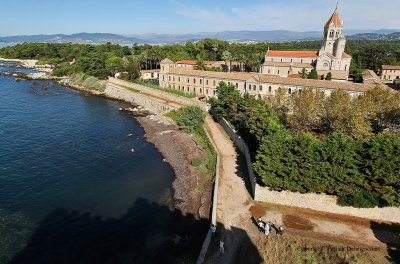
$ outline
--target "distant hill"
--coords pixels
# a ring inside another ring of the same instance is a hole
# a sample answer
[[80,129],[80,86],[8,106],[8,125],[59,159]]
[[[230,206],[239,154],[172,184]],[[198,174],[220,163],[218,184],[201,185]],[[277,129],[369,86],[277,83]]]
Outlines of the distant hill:
[[124,45],[131,45],[134,43],[142,43],[143,41],[134,37],[128,37],[120,35],[107,33],[78,33],[69,35],[63,34],[41,35],[24,35],[16,36],[0,37],[4,42],[17,43],[29,42],[30,43],[34,42],[49,43],[68,43],[95,44],[107,43],[108,42]]
[[[276,30],[272,31],[234,31],[212,32],[206,32],[190,34],[146,34],[127,36],[108,33],[80,33],[68,35],[64,34],[40,35],[27,35],[0,37],[0,42],[11,43],[36,42],[51,43],[65,43],[100,44],[109,42],[124,45],[131,45],[135,43],[144,44],[144,43],[155,44],[161,44],[180,43],[188,41],[197,41],[206,38],[214,38],[234,42],[261,42],[263,41],[276,42],[310,40],[320,40],[322,37],[322,33],[318,31],[297,32],[284,30]],[[350,39],[381,40],[399,40],[400,30],[383,29],[374,31],[360,30],[346,30],[346,36]]]
[[348,39],[359,40],[400,40],[400,32],[394,32],[396,33],[387,34],[369,33],[364,33],[353,35],[348,37]]

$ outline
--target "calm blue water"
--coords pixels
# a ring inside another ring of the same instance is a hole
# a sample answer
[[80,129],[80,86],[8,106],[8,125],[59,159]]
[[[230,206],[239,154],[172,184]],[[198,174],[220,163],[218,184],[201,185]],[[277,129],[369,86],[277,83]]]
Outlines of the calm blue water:
[[[194,219],[183,219],[178,212],[171,212],[168,206],[172,196],[171,185],[174,178],[174,172],[154,146],[142,138],[144,132],[134,118],[118,111],[119,103],[93,96],[88,97],[51,83],[47,90],[42,82],[22,81],[16,82],[14,78],[0,76],[0,263],[6,263],[13,259],[12,263],[77,263],[127,263],[147,261],[168,248],[162,243],[170,244],[171,237],[183,230],[175,230],[170,226],[182,222],[193,223]],[[132,138],[126,136],[131,133],[137,136]],[[130,152],[133,147],[136,153]]]

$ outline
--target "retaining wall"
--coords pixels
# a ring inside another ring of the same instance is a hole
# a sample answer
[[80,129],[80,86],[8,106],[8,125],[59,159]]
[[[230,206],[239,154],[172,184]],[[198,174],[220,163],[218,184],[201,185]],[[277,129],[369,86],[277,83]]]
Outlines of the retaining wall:
[[[310,209],[329,213],[345,215],[370,219],[372,220],[389,222],[400,223],[400,208],[395,207],[373,208],[356,208],[337,205],[337,197],[331,195],[311,193],[303,194],[295,192],[285,191],[275,191],[268,187],[264,187],[257,184],[254,172],[253,173],[251,156],[247,145],[244,141],[224,118],[216,118],[221,125],[241,152],[245,155],[248,172],[252,186],[252,194],[255,201],[265,202],[269,203]],[[214,116],[217,116],[212,112]]]
[[161,114],[167,112],[171,110],[176,109],[176,107],[169,105],[167,101],[160,100],[155,98],[151,98],[143,94],[133,92],[128,90],[124,88],[118,87],[108,83],[104,92],[106,96],[117,99],[122,100],[129,103],[133,103],[142,106],[151,111],[157,114]]
[[162,91],[138,84],[130,82],[125,81],[111,77],[109,77],[109,83],[132,88],[139,90],[146,94],[156,97],[182,105],[196,105],[207,111],[207,104],[206,104],[195,99],[188,98],[181,96]]

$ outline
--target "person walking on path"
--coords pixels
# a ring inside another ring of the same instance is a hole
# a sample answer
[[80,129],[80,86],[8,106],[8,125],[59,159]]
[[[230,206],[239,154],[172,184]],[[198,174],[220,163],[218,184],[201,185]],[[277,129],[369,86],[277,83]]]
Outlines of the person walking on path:
[[221,239],[220,244],[220,253],[223,254],[224,254],[224,243]]
[[213,224],[212,223],[211,229],[212,237],[213,239],[217,237],[216,228],[217,227]]

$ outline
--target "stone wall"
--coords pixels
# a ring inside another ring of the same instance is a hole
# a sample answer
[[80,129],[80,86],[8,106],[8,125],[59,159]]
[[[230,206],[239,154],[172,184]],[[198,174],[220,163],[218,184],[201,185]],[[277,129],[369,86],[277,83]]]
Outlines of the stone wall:
[[311,193],[301,194],[301,193],[286,191],[275,191],[268,187],[263,187],[257,184],[254,172],[253,173],[251,156],[247,145],[244,141],[224,118],[218,118],[217,120],[225,130],[241,152],[245,155],[248,172],[252,186],[252,193],[255,201],[265,202],[282,205],[309,209],[318,211],[364,218],[380,221],[400,223],[400,208],[395,207],[375,208],[357,208],[337,205],[337,197],[331,195]]
[[159,99],[149,97],[143,94],[133,92],[128,90],[124,88],[118,87],[111,84],[107,84],[104,94],[108,97],[139,105],[157,114],[161,114],[177,108],[168,103],[167,101]]
[[145,94],[162,99],[163,99],[169,102],[173,102],[180,105],[196,105],[200,107],[204,110],[207,111],[207,104],[206,104],[195,99],[188,98],[170,93],[155,89],[145,86],[130,82],[125,81],[110,77],[109,80],[109,84],[115,84],[121,86],[123,86],[136,89],[141,91]]

